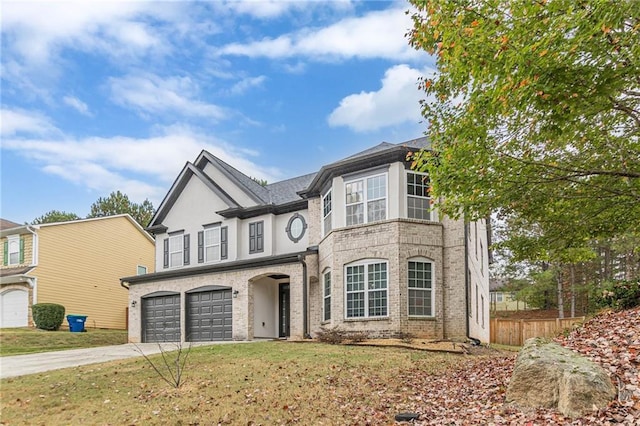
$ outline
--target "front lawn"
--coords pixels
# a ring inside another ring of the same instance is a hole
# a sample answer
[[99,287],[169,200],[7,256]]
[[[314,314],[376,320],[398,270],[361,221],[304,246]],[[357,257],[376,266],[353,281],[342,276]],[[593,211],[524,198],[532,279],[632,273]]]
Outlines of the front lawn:
[[[217,345],[193,348],[189,356],[185,384],[179,389],[172,388],[160,379],[144,359],[125,360],[2,380],[2,423],[7,424],[240,424],[367,424],[390,424],[397,413],[401,412],[424,393],[424,389],[414,389],[405,379],[414,376],[436,375],[463,367],[467,360],[481,357],[444,353],[422,352],[398,348],[342,346],[310,343],[262,342],[246,344]],[[159,361],[162,357],[154,355],[153,360]]]
[[127,342],[127,330],[119,330],[89,329],[85,332],[53,331],[48,331],[32,328],[6,328],[0,330],[0,356],[16,355],[33,353],[102,346],[122,344]]

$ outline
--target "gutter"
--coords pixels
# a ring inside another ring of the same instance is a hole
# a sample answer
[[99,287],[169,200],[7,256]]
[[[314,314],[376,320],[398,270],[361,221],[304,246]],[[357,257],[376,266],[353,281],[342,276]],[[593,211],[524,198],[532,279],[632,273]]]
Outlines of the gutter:
[[307,269],[308,267],[305,261],[306,254],[318,254],[318,246],[311,246],[313,247],[308,247],[307,251],[298,255],[298,260],[301,264],[303,269],[303,338],[307,339],[311,339],[311,336],[309,332],[309,324],[308,318],[309,314],[308,301],[308,274]]

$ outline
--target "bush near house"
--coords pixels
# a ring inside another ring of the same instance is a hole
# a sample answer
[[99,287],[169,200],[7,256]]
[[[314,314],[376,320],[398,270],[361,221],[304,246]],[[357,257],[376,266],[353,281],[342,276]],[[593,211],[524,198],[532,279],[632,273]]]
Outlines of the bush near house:
[[36,304],[32,306],[32,310],[33,320],[37,328],[45,330],[50,330],[54,331],[59,329],[62,324],[64,319],[65,309],[62,305],[50,303],[42,303],[40,304]]

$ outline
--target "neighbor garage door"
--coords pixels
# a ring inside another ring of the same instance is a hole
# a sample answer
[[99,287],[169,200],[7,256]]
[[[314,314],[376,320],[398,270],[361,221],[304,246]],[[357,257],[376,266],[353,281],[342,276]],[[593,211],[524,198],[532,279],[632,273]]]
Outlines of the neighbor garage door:
[[0,296],[0,305],[1,309],[0,318],[0,327],[6,328],[13,327],[26,327],[28,324],[28,290],[23,290],[16,289],[3,292]]
[[150,295],[142,298],[142,330],[143,334],[142,339],[143,342],[169,342],[180,341],[180,294],[162,294],[160,295]]
[[210,290],[201,291],[197,290],[186,293],[186,325],[187,341],[213,341],[232,340],[232,297],[230,289],[222,289]]

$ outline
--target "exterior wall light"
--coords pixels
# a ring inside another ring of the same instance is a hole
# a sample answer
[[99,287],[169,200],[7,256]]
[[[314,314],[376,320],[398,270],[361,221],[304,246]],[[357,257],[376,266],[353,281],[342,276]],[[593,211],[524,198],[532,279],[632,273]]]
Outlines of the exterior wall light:
[[134,308],[136,307],[137,303],[136,299],[135,301],[134,299],[131,303],[131,307]]
[[233,298],[237,298],[239,293],[239,291],[238,290],[234,290],[233,293]]

